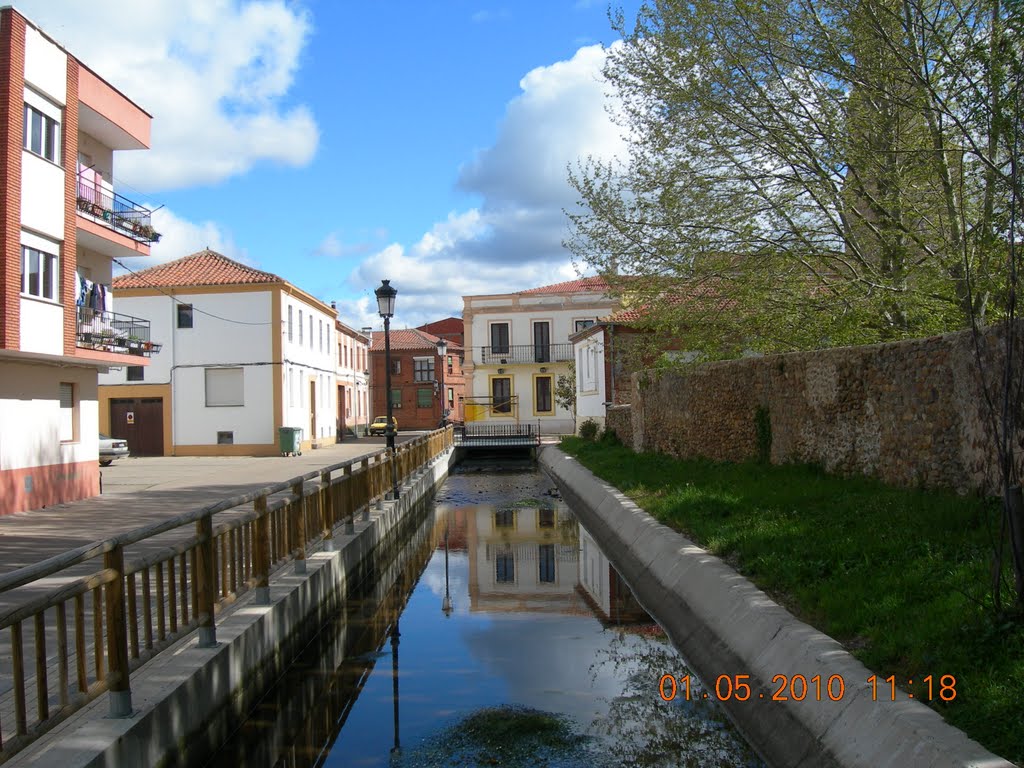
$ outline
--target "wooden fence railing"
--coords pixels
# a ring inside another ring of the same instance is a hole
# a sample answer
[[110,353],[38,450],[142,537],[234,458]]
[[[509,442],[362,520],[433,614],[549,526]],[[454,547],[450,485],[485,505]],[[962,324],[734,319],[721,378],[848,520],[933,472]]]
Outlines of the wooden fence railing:
[[[9,631],[9,664],[0,663],[0,763],[105,691],[110,693],[110,716],[123,717],[131,713],[130,674],[159,651],[196,629],[199,645],[207,647],[216,644],[215,614],[245,591],[256,590],[254,600],[268,602],[270,575],[291,560],[297,573],[304,573],[307,550],[318,544],[329,545],[339,524],[350,534],[358,514],[369,520],[370,507],[391,491],[391,462],[395,461],[401,481],[453,444],[451,426],[400,444],[392,457],[386,450],[340,463],[99,541],[0,576],[0,594],[31,585],[23,602],[0,612],[0,635]],[[134,545],[146,551],[130,556],[126,552]]]

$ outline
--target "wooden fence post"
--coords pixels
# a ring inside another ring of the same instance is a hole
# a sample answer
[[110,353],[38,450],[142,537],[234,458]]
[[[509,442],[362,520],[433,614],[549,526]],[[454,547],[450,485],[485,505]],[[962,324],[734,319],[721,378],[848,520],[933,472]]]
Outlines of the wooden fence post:
[[270,605],[269,576],[271,560],[270,521],[267,511],[267,497],[263,495],[254,500],[254,510],[258,516],[254,522],[253,558],[254,598],[256,602],[265,605]]
[[202,516],[196,523],[196,531],[198,540],[197,551],[197,571],[195,575],[197,580],[197,605],[193,611],[198,623],[198,647],[205,648],[217,646],[214,618],[215,588],[215,543],[213,533],[212,514],[208,513]]
[[292,495],[298,498],[289,506],[290,513],[289,518],[291,530],[291,540],[292,550],[295,560],[295,567],[294,571],[296,575],[303,575],[307,574],[306,553],[306,529],[305,512],[304,481],[299,480],[291,486]]
[[129,674],[129,665],[124,584],[125,580],[123,547],[118,545],[104,555],[105,568],[115,571],[115,578],[106,585],[106,606],[108,673],[107,679],[109,696],[109,717],[114,718],[123,718],[130,717],[132,713],[132,704]]
[[333,496],[331,482],[331,471],[325,471],[320,474],[320,504],[323,544],[324,551],[334,551],[333,530],[335,522]]
[[354,521],[356,508],[352,464],[348,464],[344,469],[344,476],[342,481],[344,485],[344,498],[346,499],[345,510],[346,517],[345,530],[345,534],[354,534],[355,530]]

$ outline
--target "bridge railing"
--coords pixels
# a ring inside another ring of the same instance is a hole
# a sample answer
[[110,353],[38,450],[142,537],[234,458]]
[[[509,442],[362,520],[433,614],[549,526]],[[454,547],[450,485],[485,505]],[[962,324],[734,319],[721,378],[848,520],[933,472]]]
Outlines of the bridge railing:
[[[9,653],[0,656],[0,763],[104,692],[110,693],[110,716],[121,717],[131,714],[130,674],[165,647],[197,629],[199,646],[216,644],[216,614],[247,591],[258,590],[255,600],[268,602],[270,576],[291,561],[299,574],[305,572],[305,559],[312,547],[331,539],[340,525],[352,534],[357,515],[368,521],[371,507],[391,490],[391,462],[395,462],[402,481],[453,444],[453,428],[446,427],[397,446],[394,456],[384,450],[314,471],[51,557],[34,565],[0,575],[0,594],[25,596],[17,606],[0,612],[0,633],[9,633]],[[128,547],[140,548],[129,557]]]
[[540,443],[540,423],[524,422],[509,423],[481,422],[468,422],[455,431],[455,445],[464,446],[494,447],[536,445]]

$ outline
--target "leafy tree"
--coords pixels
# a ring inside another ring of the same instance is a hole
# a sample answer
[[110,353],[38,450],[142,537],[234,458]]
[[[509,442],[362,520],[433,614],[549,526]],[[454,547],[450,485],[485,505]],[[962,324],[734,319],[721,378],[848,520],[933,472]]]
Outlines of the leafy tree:
[[575,434],[576,422],[576,389],[577,391],[575,365],[574,361],[569,361],[569,368],[567,373],[559,375],[556,381],[555,388],[555,398],[557,405],[570,412],[573,420],[573,431]]

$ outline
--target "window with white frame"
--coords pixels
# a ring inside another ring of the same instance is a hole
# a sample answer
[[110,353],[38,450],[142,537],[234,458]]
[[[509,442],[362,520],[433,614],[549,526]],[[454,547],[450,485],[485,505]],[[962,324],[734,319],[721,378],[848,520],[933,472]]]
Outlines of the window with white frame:
[[209,368],[205,370],[206,407],[244,406],[244,385],[243,368],[239,367],[231,368]]
[[39,249],[27,246],[22,246],[22,293],[28,295],[55,301],[59,299],[58,284],[58,256]]
[[60,125],[59,121],[41,111],[27,102],[24,106],[24,148],[32,153],[52,162],[60,163]]
[[293,342],[293,306],[288,304],[287,311],[287,337],[289,342]]
[[303,311],[304,310],[300,309],[298,311],[298,341],[300,345],[303,344],[304,334]]
[[578,332],[595,324],[595,320],[591,319],[578,319],[574,321],[575,323],[575,331]]

